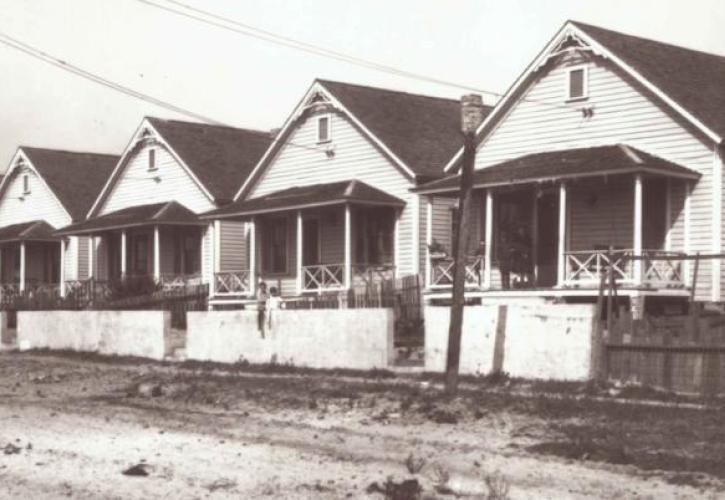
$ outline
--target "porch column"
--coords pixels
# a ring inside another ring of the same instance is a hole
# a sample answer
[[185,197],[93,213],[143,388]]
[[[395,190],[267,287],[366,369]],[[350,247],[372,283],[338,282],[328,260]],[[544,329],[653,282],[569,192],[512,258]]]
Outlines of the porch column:
[[567,187],[565,183],[561,181],[559,192],[559,215],[558,248],[557,271],[557,286],[563,286],[566,276],[566,258],[565,254],[566,250],[566,235],[567,213]]
[[[684,236],[683,249],[685,254],[689,255],[691,251],[691,241],[690,243],[691,235],[690,223],[691,209],[691,186],[689,181],[683,181],[685,195],[683,211],[684,225]],[[691,284],[691,261],[685,259],[684,264],[684,278],[687,285]]]
[[493,199],[493,192],[490,188],[486,190],[485,217],[485,232],[484,277],[484,285],[486,289],[492,289],[492,259],[493,237],[493,212],[494,208]]
[[253,217],[250,222],[249,266],[249,281],[250,295],[254,296],[256,292],[256,281],[257,277],[256,270],[256,258],[257,254],[256,243],[256,219]]
[[397,278],[400,276],[400,237],[399,233],[400,227],[400,220],[401,210],[395,208],[394,213],[394,218],[395,216],[394,225],[394,277]]
[[120,245],[121,245],[120,257],[121,261],[120,266],[121,277],[124,278],[127,273],[127,233],[125,229],[121,231]]
[[297,295],[301,295],[303,290],[303,219],[301,210],[297,210],[296,250],[297,284]]
[[430,252],[430,246],[432,243],[432,230],[433,208],[433,199],[430,195],[427,199],[426,232],[426,242],[425,265],[425,279],[424,281],[426,289],[430,287],[432,278],[431,273],[432,274]]
[[95,243],[95,237],[92,235],[90,235],[88,241],[88,278],[90,279],[95,277],[95,256],[96,258],[95,251],[96,250]]
[[350,289],[352,285],[352,255],[351,232],[351,209],[349,204],[345,204],[345,219],[344,250],[345,254],[344,271],[344,285],[346,289]]
[[636,174],[634,181],[634,221],[633,248],[635,259],[633,262],[633,275],[635,283],[641,283],[642,279],[642,260],[638,257],[642,257],[642,243],[643,239],[642,222],[643,209],[642,178],[642,174]]
[[156,282],[159,282],[161,278],[160,267],[160,233],[159,226],[154,226],[154,234],[153,257],[153,275]]
[[19,282],[19,292],[25,292],[26,270],[26,245],[24,241],[21,240],[19,250],[19,267],[20,271]]
[[65,283],[66,279],[65,274],[65,260],[66,243],[64,237],[60,241],[60,257],[59,280],[59,291],[60,297],[65,297]]
[[672,210],[671,195],[672,188],[671,185],[671,178],[668,177],[666,180],[665,191],[665,215],[664,213],[665,221],[665,250],[670,251],[672,246],[671,229],[671,208]]

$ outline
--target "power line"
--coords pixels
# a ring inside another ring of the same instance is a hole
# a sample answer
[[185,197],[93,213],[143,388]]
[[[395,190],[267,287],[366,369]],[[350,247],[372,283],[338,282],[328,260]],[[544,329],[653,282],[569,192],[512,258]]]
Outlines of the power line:
[[[8,35],[0,31],[0,44],[17,50],[37,59],[92,82],[160,107],[195,119],[209,124],[237,128],[223,122],[192,111],[133,89],[85,70],[73,64],[58,58]],[[322,149],[286,141],[285,143],[297,147],[318,152],[325,153]],[[275,137],[269,145],[276,144],[280,139]]]
[[[359,66],[403,77],[440,85],[458,88],[492,96],[498,99],[504,97],[503,93],[487,90],[472,86],[408,71],[354,56],[320,46],[301,41],[269,31],[208,11],[187,4],[178,0],[165,0],[166,2],[189,12],[172,7],[163,5],[150,0],[135,0],[143,4],[215,27],[275,44]],[[521,100],[555,108],[571,110],[571,107],[530,98],[521,98]]]

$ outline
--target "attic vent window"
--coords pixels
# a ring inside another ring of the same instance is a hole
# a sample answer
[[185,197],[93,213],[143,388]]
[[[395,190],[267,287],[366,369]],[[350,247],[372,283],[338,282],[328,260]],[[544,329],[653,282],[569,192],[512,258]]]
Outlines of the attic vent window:
[[568,85],[567,100],[577,100],[586,99],[588,96],[587,68],[583,65],[578,67],[573,67],[568,70]]
[[152,148],[148,150],[148,169],[149,171],[153,171],[157,170],[156,159],[156,150]]
[[331,142],[330,115],[318,117],[317,126],[317,142],[320,143]]
[[23,194],[26,195],[30,193],[30,189],[29,176],[28,174],[23,174],[22,178],[22,182]]

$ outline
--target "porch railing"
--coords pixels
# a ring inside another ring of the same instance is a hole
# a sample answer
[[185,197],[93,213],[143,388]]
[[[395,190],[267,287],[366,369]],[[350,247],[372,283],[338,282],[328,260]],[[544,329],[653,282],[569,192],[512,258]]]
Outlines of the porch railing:
[[[453,286],[454,266],[454,259],[447,257],[446,258],[433,260],[431,262],[431,271],[430,288],[444,288]],[[483,282],[484,260],[483,256],[472,256],[467,259],[465,278],[465,287],[483,287]]]
[[250,271],[246,270],[239,270],[241,271],[220,272],[214,274],[214,295],[222,296],[237,295],[247,295],[251,293],[250,280]]
[[318,265],[302,266],[303,273],[302,278],[302,290],[307,292],[311,291],[316,292],[342,290],[345,288],[344,283],[345,264],[322,264]]
[[159,280],[162,290],[173,290],[185,287],[203,285],[203,279],[201,273],[193,273],[191,274],[162,274]]
[[[617,282],[621,284],[641,285],[657,287],[684,287],[684,280],[682,270],[682,262],[671,258],[684,255],[680,252],[676,252],[657,250],[642,250],[639,256],[631,249],[609,251],[603,250],[575,251],[565,252],[566,263],[565,268],[565,286],[598,286],[602,278],[602,274],[611,269]],[[635,262],[641,262],[641,275],[637,276]]]

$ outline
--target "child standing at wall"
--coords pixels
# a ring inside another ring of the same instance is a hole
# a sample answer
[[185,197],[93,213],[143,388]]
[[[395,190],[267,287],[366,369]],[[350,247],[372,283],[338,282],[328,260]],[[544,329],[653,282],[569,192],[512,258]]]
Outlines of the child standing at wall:
[[273,310],[277,310],[281,309],[282,305],[282,300],[276,287],[271,287],[269,297],[267,301],[266,309],[267,317],[267,326],[271,329],[272,324],[272,320]]

